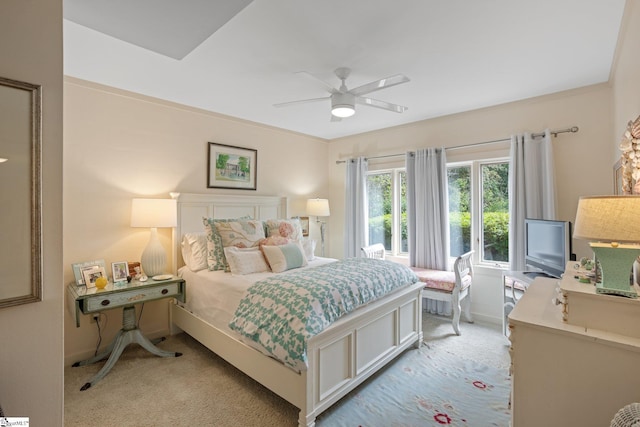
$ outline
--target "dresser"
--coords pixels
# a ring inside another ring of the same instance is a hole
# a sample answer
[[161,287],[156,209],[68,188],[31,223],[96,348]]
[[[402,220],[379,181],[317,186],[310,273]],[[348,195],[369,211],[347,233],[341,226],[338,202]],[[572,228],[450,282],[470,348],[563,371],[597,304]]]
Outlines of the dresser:
[[509,316],[512,387],[512,427],[608,426],[618,410],[631,402],[640,402],[640,300],[606,295],[597,295],[593,284],[578,283],[570,266],[563,279],[535,278]]

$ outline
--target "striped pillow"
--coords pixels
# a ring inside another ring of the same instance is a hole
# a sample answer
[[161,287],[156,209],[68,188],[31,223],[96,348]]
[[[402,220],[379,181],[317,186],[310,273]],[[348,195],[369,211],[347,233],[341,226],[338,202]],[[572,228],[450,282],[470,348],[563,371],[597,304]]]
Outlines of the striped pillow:
[[285,245],[271,246],[265,245],[261,247],[265,257],[270,266],[271,270],[275,273],[277,273],[296,268],[306,266],[308,262],[305,256],[304,251],[301,245],[298,241],[294,241]]

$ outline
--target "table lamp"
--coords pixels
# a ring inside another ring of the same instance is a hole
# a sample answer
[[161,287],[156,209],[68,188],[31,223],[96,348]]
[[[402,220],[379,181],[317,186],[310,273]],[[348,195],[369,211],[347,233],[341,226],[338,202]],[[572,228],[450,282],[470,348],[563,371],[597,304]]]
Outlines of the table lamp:
[[326,224],[324,221],[320,221],[318,217],[326,217],[330,216],[330,210],[329,203],[328,199],[321,199],[317,198],[315,199],[308,199],[307,202],[306,213],[310,216],[316,216],[316,222],[320,224],[321,238],[321,251],[323,258],[325,255],[325,230]]
[[170,199],[132,199],[131,222],[131,227],[143,227],[150,228],[150,238],[147,246],[144,250],[141,256],[141,266],[145,274],[150,277],[165,273],[166,263],[166,252],[158,239],[157,230],[158,227],[175,227],[177,224],[177,209],[176,200]]
[[637,292],[630,284],[631,271],[634,262],[640,254],[640,223],[639,219],[640,211],[640,196],[594,196],[580,198],[577,210],[573,238],[588,240],[600,267],[600,282],[596,284],[596,292],[602,294],[609,294],[637,298]]

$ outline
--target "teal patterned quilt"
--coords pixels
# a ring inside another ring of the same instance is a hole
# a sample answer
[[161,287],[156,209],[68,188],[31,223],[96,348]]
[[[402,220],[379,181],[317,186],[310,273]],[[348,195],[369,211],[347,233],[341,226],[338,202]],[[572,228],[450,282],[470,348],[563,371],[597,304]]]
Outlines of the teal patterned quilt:
[[308,269],[294,270],[273,276],[257,282],[250,287],[242,299],[229,326],[233,330],[252,341],[258,343],[271,355],[296,370],[306,370],[307,355],[306,348],[307,340],[322,331],[342,316],[395,290],[417,282],[418,278],[411,269],[403,265],[388,261],[364,258],[352,258]]

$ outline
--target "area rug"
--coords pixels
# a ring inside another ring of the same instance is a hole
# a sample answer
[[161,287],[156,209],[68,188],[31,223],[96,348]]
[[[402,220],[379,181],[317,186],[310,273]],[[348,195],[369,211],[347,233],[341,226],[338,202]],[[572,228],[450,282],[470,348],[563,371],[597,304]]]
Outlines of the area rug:
[[407,351],[400,358],[337,404],[318,417],[316,426],[321,427],[359,427],[385,426],[390,427],[462,426],[481,427],[497,426],[504,427],[509,426],[510,412],[508,405],[510,392],[510,381],[507,370],[488,366],[476,361],[465,359],[425,344],[420,349]]
[[[251,379],[186,334],[177,334],[158,344],[161,349],[184,353],[181,358],[158,358],[137,345],[129,346],[109,374],[89,390],[80,392],[80,387],[102,367],[101,363],[74,368],[65,366],[65,427],[156,427],[160,426],[265,427],[298,427],[298,409]],[[425,343],[420,349],[410,349],[317,418],[317,427],[461,426],[466,427],[509,426],[508,402],[510,385],[507,373],[510,362],[508,354],[509,340],[502,335],[499,325],[461,324],[462,336],[454,335],[450,319],[427,315],[422,318]]]

